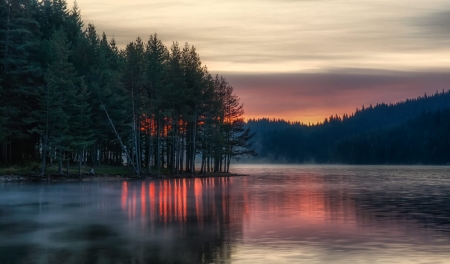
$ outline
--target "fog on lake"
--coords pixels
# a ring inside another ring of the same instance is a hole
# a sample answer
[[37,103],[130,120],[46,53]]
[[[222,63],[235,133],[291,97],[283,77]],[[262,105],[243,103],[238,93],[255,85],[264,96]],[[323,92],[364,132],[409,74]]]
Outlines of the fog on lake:
[[231,171],[248,176],[162,180],[40,183],[1,183],[0,191],[0,263],[260,263],[448,263],[450,258],[450,166],[364,166],[236,165]]

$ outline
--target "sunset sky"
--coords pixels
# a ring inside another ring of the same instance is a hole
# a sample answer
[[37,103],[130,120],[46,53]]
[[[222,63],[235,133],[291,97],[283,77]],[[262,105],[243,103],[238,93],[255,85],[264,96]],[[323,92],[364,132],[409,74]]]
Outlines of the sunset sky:
[[93,23],[99,33],[104,31],[109,38],[114,37],[121,48],[139,36],[146,42],[150,34],[156,33],[168,47],[174,41],[194,45],[211,73],[223,75],[234,87],[245,107],[245,118],[260,117],[280,118],[305,122],[321,121],[327,116],[354,112],[356,107],[383,102],[389,103],[450,88],[450,0],[345,0],[221,0],[152,1],[148,0],[77,0],[85,24]]

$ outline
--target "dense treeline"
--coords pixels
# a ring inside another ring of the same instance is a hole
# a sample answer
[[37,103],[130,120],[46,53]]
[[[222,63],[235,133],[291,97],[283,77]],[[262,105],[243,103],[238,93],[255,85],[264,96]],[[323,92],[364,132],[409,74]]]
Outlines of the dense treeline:
[[450,163],[450,109],[446,109],[442,111],[432,112],[427,112],[403,124],[387,129],[382,129],[350,138],[338,143],[333,152],[332,160],[336,162],[359,164],[446,164]]
[[253,136],[248,128],[244,128],[243,107],[230,84],[221,76],[211,76],[201,62],[195,47],[187,44],[181,46],[176,42],[167,48],[154,33],[146,42],[139,37],[122,49],[117,47],[114,39],[108,40],[104,32],[100,37],[92,23],[84,27],[77,3],[69,11],[65,0],[0,0],[0,160],[3,165],[41,161],[43,174],[48,163],[57,164],[61,174],[64,166],[72,164],[97,166],[101,164],[122,165],[124,161],[131,165],[137,173],[160,173],[161,168],[166,167],[173,173],[184,172],[195,173],[196,156],[200,156],[201,166],[200,171],[228,171],[231,159],[244,155],[256,155],[247,142]]
[[281,120],[250,120],[247,126],[258,132],[254,143],[261,158],[277,162],[290,162],[307,163],[311,162],[326,163],[375,164],[445,164],[450,162],[450,155],[445,150],[450,149],[448,145],[450,132],[448,126],[450,121],[447,109],[450,109],[450,91],[442,91],[431,96],[427,95],[394,104],[380,104],[359,109],[352,115],[334,116],[325,119],[324,122],[313,125],[307,125],[299,123],[291,123]]

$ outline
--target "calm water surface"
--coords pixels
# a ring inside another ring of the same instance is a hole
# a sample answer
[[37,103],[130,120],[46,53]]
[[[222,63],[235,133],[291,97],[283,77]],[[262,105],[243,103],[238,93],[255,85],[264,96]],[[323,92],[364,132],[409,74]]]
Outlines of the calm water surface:
[[450,167],[350,166],[256,166],[242,165],[233,168],[233,172],[250,176],[225,178],[181,179],[121,182],[61,183],[42,184],[12,183],[0,185],[0,263],[270,263],[450,263]]

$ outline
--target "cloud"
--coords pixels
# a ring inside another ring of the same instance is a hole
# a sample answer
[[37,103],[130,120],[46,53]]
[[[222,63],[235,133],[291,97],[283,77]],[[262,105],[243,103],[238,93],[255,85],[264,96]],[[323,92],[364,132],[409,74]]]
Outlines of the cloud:
[[450,38],[450,6],[448,6],[449,10],[434,12],[419,17],[415,17],[412,24],[420,29],[419,34],[426,38],[435,39],[447,40],[447,45]]
[[145,40],[150,34],[157,32],[166,45],[170,45],[172,41],[187,42],[196,46],[203,60],[212,70],[222,71],[286,72],[322,71],[333,67],[344,68],[364,68],[398,70],[417,70],[425,67],[450,68],[450,56],[450,52],[444,35],[448,33],[449,16],[446,7],[450,6],[450,0],[413,1],[409,0],[383,1],[297,1],[291,0],[281,1],[234,0],[224,1],[155,1],[133,0],[126,1],[100,0],[96,1],[78,0],[84,18],[89,22],[94,22],[99,31],[105,31],[109,37],[114,35],[119,46],[123,47],[138,36]]

